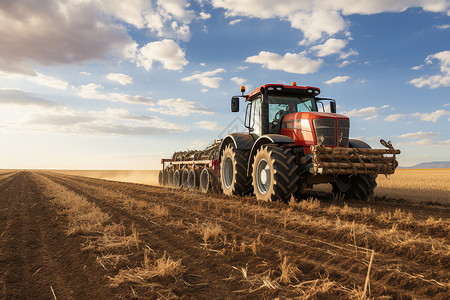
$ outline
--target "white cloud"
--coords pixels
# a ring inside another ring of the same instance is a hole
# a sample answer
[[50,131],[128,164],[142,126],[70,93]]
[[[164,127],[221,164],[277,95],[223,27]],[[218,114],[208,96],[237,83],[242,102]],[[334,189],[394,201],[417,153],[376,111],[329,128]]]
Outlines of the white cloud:
[[437,60],[439,64],[440,68],[440,74],[429,76],[423,76],[411,80],[408,82],[416,87],[420,88],[428,86],[431,90],[440,87],[446,87],[450,86],[450,50],[446,50],[448,51],[444,51],[430,55],[425,59],[425,63],[429,65],[433,64],[433,60]]
[[110,18],[102,13],[101,5],[94,1],[65,1],[49,0],[47,1],[0,1],[0,8],[0,66],[0,70],[7,72],[35,75],[34,66],[48,66],[72,64],[95,60],[105,60],[111,55],[120,55],[125,46],[132,41],[123,26],[113,23]]
[[242,85],[246,84],[247,80],[243,78],[237,77],[232,77],[234,78],[229,79],[234,82],[238,85]]
[[189,101],[179,98],[172,98],[170,99],[166,99],[157,101],[156,105],[147,109],[147,110],[167,115],[184,116],[188,116],[192,114],[215,114],[205,106],[201,104],[197,104],[193,101]]
[[438,110],[430,113],[419,113],[419,112],[411,114],[411,116],[419,117],[422,121],[428,121],[435,122],[440,118],[446,116],[450,116],[450,111],[442,110]]
[[411,68],[413,70],[420,70],[425,66],[423,65],[418,65]]
[[445,24],[441,25],[435,26],[437,28],[443,30],[449,29],[450,28],[450,24]]
[[385,121],[394,122],[402,118],[404,118],[408,116],[407,114],[392,114],[390,115],[389,115],[384,119]]
[[205,93],[209,91],[210,90],[204,88],[200,90],[202,93]]
[[418,117],[423,121],[435,122],[442,117],[449,117],[449,122],[450,120],[450,111],[442,110],[436,110],[436,111],[429,113],[419,113],[419,112],[408,114],[392,114],[387,116],[384,120],[387,121],[393,122],[398,120],[402,118],[413,117]]
[[90,72],[82,71],[83,72],[78,72],[82,75],[90,76],[92,74]]
[[166,69],[171,70],[181,70],[188,62],[185,57],[185,53],[173,40],[165,39],[164,40],[155,42],[151,42],[140,48],[137,56],[137,60],[138,66],[143,66],[146,70],[150,70],[154,62],[160,62],[162,66]]
[[384,105],[380,107],[368,107],[360,109],[354,109],[350,111],[346,112],[342,112],[342,114],[347,116],[350,117],[365,117],[366,120],[374,119],[374,118],[378,117],[378,112],[389,107],[388,105]]
[[121,93],[107,93],[103,94],[98,91],[105,88],[101,85],[93,83],[90,84],[78,86],[77,95],[83,98],[104,100],[114,102],[120,102],[133,104],[154,105],[154,101],[149,97],[144,97],[139,95],[133,96]]
[[340,68],[348,66],[351,62],[347,60],[345,60],[341,62],[338,66]]
[[243,20],[241,19],[235,19],[233,20],[232,20],[228,23],[232,26],[241,22]]
[[203,12],[200,12],[200,18],[206,20],[204,19],[208,19],[211,18],[211,14]]
[[122,85],[125,85],[130,84],[133,82],[133,78],[130,76],[125,74],[117,73],[110,73],[107,75],[107,79],[113,81],[117,82]]
[[312,52],[313,51],[317,51],[317,56],[321,57],[328,56],[334,54],[341,53],[342,49],[345,48],[348,42],[347,40],[338,39],[332,38],[330,38],[323,44],[318,45],[311,47]]
[[330,85],[338,83],[340,83],[348,81],[348,80],[352,78],[349,76],[337,76],[327,81],[325,81],[325,83]]
[[441,135],[441,133],[426,132],[422,131],[417,131],[419,132],[411,133],[407,133],[399,135],[393,136],[399,139],[418,139],[435,136],[437,135]]
[[219,73],[225,72],[225,69],[221,68],[219,68],[213,71],[207,71],[202,73],[198,73],[188,77],[182,78],[182,81],[192,81],[197,80],[203,85],[207,87],[214,88],[218,88],[220,81],[224,78],[218,77],[212,77]]
[[303,45],[305,44],[317,41],[324,37],[329,37],[347,30],[349,23],[345,21],[344,17],[350,15],[356,14],[367,15],[385,12],[401,12],[411,7],[421,7],[424,11],[439,12],[444,12],[449,15],[450,4],[444,0],[403,0],[391,1],[387,0],[375,1],[329,0],[304,0],[300,1],[286,0],[279,0],[275,2],[271,0],[211,0],[212,5],[217,8],[224,8],[226,17],[244,17],[266,19],[270,19],[275,18],[280,20],[289,22],[292,28],[300,29],[304,35]]
[[210,130],[219,130],[222,128],[220,127],[219,127],[217,122],[213,121],[200,121],[195,123],[199,129],[200,128]]
[[287,53],[283,56],[278,54],[265,51],[261,51],[258,55],[249,57],[246,60],[246,62],[251,63],[255,63],[262,64],[266,68],[270,70],[279,70],[291,73],[300,74],[305,74],[317,72],[323,63],[322,59],[315,60],[305,57],[302,52],[297,54],[291,53]]
[[100,3],[105,12],[125,22],[135,26],[140,29],[147,29],[154,33],[159,37],[180,39],[188,42],[190,36],[189,23],[195,18],[195,12],[189,9],[189,4],[184,0],[168,0],[160,1],[132,0],[128,1],[116,0],[94,0]]
[[38,72],[29,75],[27,74],[9,74],[5,72],[0,72],[0,77],[9,79],[10,80],[26,80],[35,83],[39,85],[45,86],[57,89],[63,90],[67,89],[68,85],[68,83],[67,82],[56,77],[48,76]]

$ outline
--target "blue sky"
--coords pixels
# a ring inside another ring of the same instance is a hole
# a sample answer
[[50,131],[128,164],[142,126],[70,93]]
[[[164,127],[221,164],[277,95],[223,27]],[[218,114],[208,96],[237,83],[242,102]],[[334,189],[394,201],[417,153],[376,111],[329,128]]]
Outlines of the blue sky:
[[239,86],[245,84],[248,91],[267,83],[296,83],[321,87],[321,96],[335,98],[338,104],[338,111],[351,119],[350,136],[365,140],[374,147],[381,147],[377,140],[384,138],[402,150],[400,165],[407,166],[422,162],[450,160],[450,0],[351,1],[347,0],[280,0],[276,2],[267,0],[131,0],[76,0],[57,1],[18,0],[0,2],[0,168],[133,169],[159,169],[159,160],[177,150],[203,148],[214,139],[222,137],[231,130],[242,130],[243,113],[232,114],[229,109],[230,97],[239,93]]

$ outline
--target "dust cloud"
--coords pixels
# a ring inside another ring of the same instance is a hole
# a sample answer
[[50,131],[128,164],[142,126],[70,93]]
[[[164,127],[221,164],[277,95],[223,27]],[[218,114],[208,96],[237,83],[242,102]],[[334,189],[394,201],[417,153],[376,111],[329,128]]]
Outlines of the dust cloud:
[[52,170],[52,172],[63,174],[96,178],[110,180],[143,184],[158,186],[158,176],[159,170]]

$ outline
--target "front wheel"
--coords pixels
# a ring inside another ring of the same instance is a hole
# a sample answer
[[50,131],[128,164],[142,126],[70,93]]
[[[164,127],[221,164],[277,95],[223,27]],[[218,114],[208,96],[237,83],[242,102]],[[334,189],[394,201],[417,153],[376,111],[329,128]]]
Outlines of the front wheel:
[[297,184],[299,179],[297,173],[298,166],[295,163],[295,157],[290,149],[284,149],[275,145],[271,146],[264,146],[258,150],[255,156],[252,171],[252,181],[254,190],[257,200],[268,201],[275,201],[280,200],[286,202],[288,202],[291,196],[294,195],[298,188]]

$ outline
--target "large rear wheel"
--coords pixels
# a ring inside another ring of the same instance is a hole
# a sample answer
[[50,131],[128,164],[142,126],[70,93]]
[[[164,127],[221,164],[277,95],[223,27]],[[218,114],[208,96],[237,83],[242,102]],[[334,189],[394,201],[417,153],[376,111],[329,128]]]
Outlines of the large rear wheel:
[[255,195],[258,200],[267,201],[275,201],[279,200],[287,202],[289,201],[291,196],[294,195],[298,188],[297,184],[299,179],[297,173],[298,166],[295,163],[295,158],[290,149],[284,149],[274,145],[264,146],[258,150],[255,156],[252,171],[253,186]]
[[221,163],[220,167],[221,177],[221,183],[222,189],[224,194],[229,195],[249,195],[252,191],[251,177],[247,177],[247,171],[248,151],[241,151],[236,149],[230,145],[227,145],[224,150],[221,157]]

